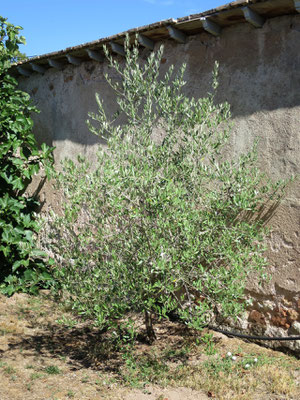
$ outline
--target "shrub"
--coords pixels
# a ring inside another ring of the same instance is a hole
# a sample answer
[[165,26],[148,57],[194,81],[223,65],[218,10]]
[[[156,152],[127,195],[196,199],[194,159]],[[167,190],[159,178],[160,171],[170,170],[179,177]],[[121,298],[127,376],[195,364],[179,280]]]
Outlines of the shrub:
[[11,25],[5,18],[0,17],[0,108],[1,112],[0,121],[0,257],[0,280],[2,291],[10,295],[17,290],[36,291],[39,285],[48,281],[50,277],[42,261],[44,253],[37,249],[35,243],[35,234],[38,230],[38,224],[34,217],[34,211],[38,203],[34,197],[26,195],[25,191],[33,176],[44,166],[45,172],[49,177],[52,167],[52,149],[43,144],[40,151],[31,130],[33,125],[30,114],[38,110],[31,104],[29,95],[17,89],[17,80],[10,75],[9,70],[13,61],[17,60],[20,55],[18,44],[25,43],[24,37],[18,35],[21,27]]
[[74,309],[84,316],[91,318],[100,326],[112,325],[130,311],[143,312],[149,341],[155,338],[152,322],[153,315],[163,317],[175,310],[189,326],[200,329],[218,313],[225,317],[238,315],[243,308],[243,291],[248,274],[253,270],[262,271],[265,264],[264,254],[264,230],[260,207],[282,186],[280,182],[270,183],[256,167],[257,154],[255,145],[246,155],[225,157],[230,131],[230,112],[228,103],[214,104],[214,94],[218,84],[218,69],[216,65],[213,75],[213,92],[200,99],[189,98],[183,93],[185,65],[175,74],[173,66],[161,77],[160,70],[163,48],[151,53],[145,62],[140,59],[137,42],[130,48],[128,37],[125,44],[126,62],[120,65],[105,49],[109,65],[122,77],[122,83],[105,76],[117,95],[118,111],[111,121],[107,116],[103,102],[97,94],[98,113],[90,113],[88,124],[91,132],[105,139],[106,145],[99,148],[97,164],[92,168],[84,158],[79,157],[77,164],[70,160],[65,161],[58,182],[64,193],[63,216],[52,215],[48,223],[50,234],[47,244],[55,256],[57,276],[68,293]]

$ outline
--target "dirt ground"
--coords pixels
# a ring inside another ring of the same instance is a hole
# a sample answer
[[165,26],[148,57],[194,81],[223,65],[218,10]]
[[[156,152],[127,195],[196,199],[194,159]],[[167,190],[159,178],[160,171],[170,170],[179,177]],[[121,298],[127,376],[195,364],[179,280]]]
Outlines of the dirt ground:
[[[219,399],[300,399],[300,363],[295,358],[281,355],[253,344],[249,344],[217,334],[213,338],[205,348],[192,345],[186,328],[181,325],[169,322],[158,324],[156,328],[158,339],[154,348],[142,342],[137,344],[137,357],[148,357],[138,369],[135,363],[120,353],[104,351],[101,334],[86,323],[76,323],[71,314],[65,312],[45,294],[39,297],[33,297],[23,294],[16,294],[10,298],[0,296],[0,400],[65,400],[69,399],[86,400],[114,399],[131,400],[203,400],[212,398]],[[251,372],[246,370],[247,366],[244,362],[246,354],[258,354],[261,365]],[[232,366],[225,356],[230,350],[241,359],[239,368]],[[160,355],[159,362],[153,356],[153,351]],[[275,368],[273,364],[276,359],[280,360]],[[227,373],[228,368],[233,372]],[[266,376],[266,382],[262,382]]]

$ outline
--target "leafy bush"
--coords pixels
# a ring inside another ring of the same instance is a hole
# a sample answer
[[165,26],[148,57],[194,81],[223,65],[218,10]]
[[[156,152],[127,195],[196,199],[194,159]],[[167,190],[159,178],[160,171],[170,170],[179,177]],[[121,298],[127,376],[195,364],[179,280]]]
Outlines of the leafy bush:
[[43,144],[40,151],[31,131],[33,124],[29,114],[38,110],[32,105],[28,94],[17,89],[18,82],[9,73],[10,64],[20,56],[18,44],[25,43],[25,38],[19,35],[20,27],[11,25],[5,18],[0,17],[0,108],[1,112],[0,119],[0,236],[1,240],[0,247],[0,280],[2,291],[10,295],[17,290],[25,290],[34,292],[41,283],[49,280],[50,276],[47,272],[42,260],[44,253],[37,249],[35,243],[35,234],[38,230],[38,224],[34,217],[34,211],[38,203],[34,197],[26,195],[25,191],[33,176],[39,172],[41,166],[45,167],[45,171],[48,177],[52,169],[52,149]]
[[148,339],[152,342],[156,336],[151,322],[154,315],[162,317],[175,310],[191,327],[201,328],[218,313],[225,317],[238,315],[243,308],[243,291],[248,274],[253,270],[262,271],[264,266],[264,232],[261,209],[265,201],[281,187],[281,182],[271,183],[258,171],[256,148],[235,158],[225,156],[230,130],[230,113],[228,104],[214,104],[214,93],[218,85],[217,64],[213,74],[213,92],[200,99],[189,98],[183,93],[185,65],[175,74],[173,66],[161,77],[160,66],[163,49],[149,55],[146,61],[140,60],[137,43],[131,48],[127,37],[125,65],[119,63],[105,50],[109,65],[122,77],[122,83],[105,76],[116,93],[119,110],[111,120],[107,117],[104,103],[97,94],[98,114],[90,113],[89,128],[95,134],[105,139],[106,145],[99,148],[97,164],[92,167],[80,156],[77,163],[67,159],[63,164],[63,172],[59,175],[58,182],[64,193],[63,216],[53,215],[48,221],[49,237],[45,243],[55,256],[57,276],[68,293],[74,309],[84,316],[91,318],[100,326],[112,325],[130,311],[144,312]]

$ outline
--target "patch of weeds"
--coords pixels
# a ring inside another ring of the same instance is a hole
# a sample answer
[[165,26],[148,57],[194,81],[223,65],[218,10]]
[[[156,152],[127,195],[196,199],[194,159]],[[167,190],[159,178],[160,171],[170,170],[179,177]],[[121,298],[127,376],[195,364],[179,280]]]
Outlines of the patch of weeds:
[[168,366],[163,359],[159,360],[155,354],[148,354],[139,358],[135,358],[133,354],[127,354],[123,357],[125,360],[125,366],[121,373],[122,378],[126,384],[130,386],[139,388],[143,387],[147,384],[152,383],[160,383],[167,382],[168,378],[169,367]]
[[211,333],[206,333],[202,336],[201,337],[201,342],[205,345],[205,349],[204,350],[207,355],[212,355],[216,354],[216,350],[215,345],[213,339],[213,334]]
[[45,372],[51,375],[60,374],[61,372],[61,371],[57,366],[51,365],[45,368]]
[[16,373],[16,369],[13,367],[8,365],[3,367],[3,372],[7,375],[9,376],[11,381],[15,381],[17,380],[17,376],[15,375]]
[[14,367],[10,366],[6,366],[3,368],[3,372],[8,375],[12,375],[16,373],[16,369]]
[[282,367],[285,368],[289,368],[290,366],[290,362],[287,358],[280,356],[278,357],[270,356],[263,354],[257,357],[259,366],[260,365],[269,365],[278,364]]
[[18,305],[18,308],[17,313],[18,317],[22,319],[26,317],[26,314],[28,314],[29,310],[27,307],[20,305]]
[[67,397],[70,398],[74,398],[75,397],[75,393],[71,390],[70,389],[67,393]]
[[245,370],[255,367],[259,366],[257,365],[262,365],[262,363],[260,361],[260,357],[257,358],[257,357],[250,355],[245,355],[239,360],[238,365],[242,367]]
[[266,397],[270,394],[281,396],[291,396],[287,398],[299,398],[299,390],[295,378],[292,376],[291,369],[294,369],[290,359],[283,357],[272,356],[260,353],[246,353],[242,351],[224,354],[211,356],[208,360],[196,365],[181,364],[172,372],[170,380],[171,385],[182,386],[189,387],[196,390],[202,390],[213,393],[216,397],[222,399],[230,397],[233,400],[247,400],[256,396],[258,392],[263,393]]
[[33,384],[30,383],[26,384],[26,387],[27,391],[31,391],[32,389],[32,385]]
[[31,381],[32,380],[36,380],[44,377],[44,374],[38,372],[34,372],[36,373],[32,373],[30,376]]
[[97,379],[95,382],[96,385],[101,386],[110,386],[116,384],[118,382],[116,378],[108,377],[104,377],[100,375],[99,378],[101,379]]
[[27,369],[34,369],[34,366],[32,364],[28,364],[24,367]]
[[167,348],[164,352],[162,357],[164,360],[171,361],[181,361],[185,362],[187,361],[189,356],[190,350],[188,346],[184,346],[180,348],[173,347],[171,348]]
[[41,305],[43,304],[43,300],[41,298],[34,296],[29,296],[27,300],[28,306],[29,304],[32,308],[36,308],[40,309]]
[[75,320],[71,318],[65,317],[67,316],[62,316],[61,318],[56,320],[56,324],[57,323],[61,325],[62,325],[71,329],[77,325],[78,321]]
[[48,313],[45,311],[40,311],[39,314],[40,317],[45,317]]
[[90,379],[90,377],[86,375],[87,376],[84,376],[81,380],[82,383],[88,383]]
[[145,380],[147,379],[149,383],[154,383],[162,380],[162,378],[165,378],[167,373],[169,372],[169,368],[165,362],[159,360],[155,357],[147,357],[146,359],[142,360],[139,364],[139,368],[141,375],[144,379]]
[[0,335],[3,336],[7,335],[8,334],[14,334],[18,333],[18,325],[12,322],[8,322],[4,321],[1,324],[0,331]]
[[225,357],[223,358],[219,356],[218,357],[204,362],[204,366],[208,374],[216,376],[218,376],[222,373],[227,375],[231,373],[233,370],[234,365],[232,361],[229,357]]

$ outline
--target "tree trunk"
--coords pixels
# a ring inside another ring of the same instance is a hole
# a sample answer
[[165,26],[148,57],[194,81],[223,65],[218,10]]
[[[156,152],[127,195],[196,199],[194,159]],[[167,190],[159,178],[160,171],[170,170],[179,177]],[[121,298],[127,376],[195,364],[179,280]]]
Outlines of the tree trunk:
[[156,335],[153,326],[153,322],[151,313],[149,311],[145,310],[145,322],[147,337],[150,344],[152,344],[156,339]]

